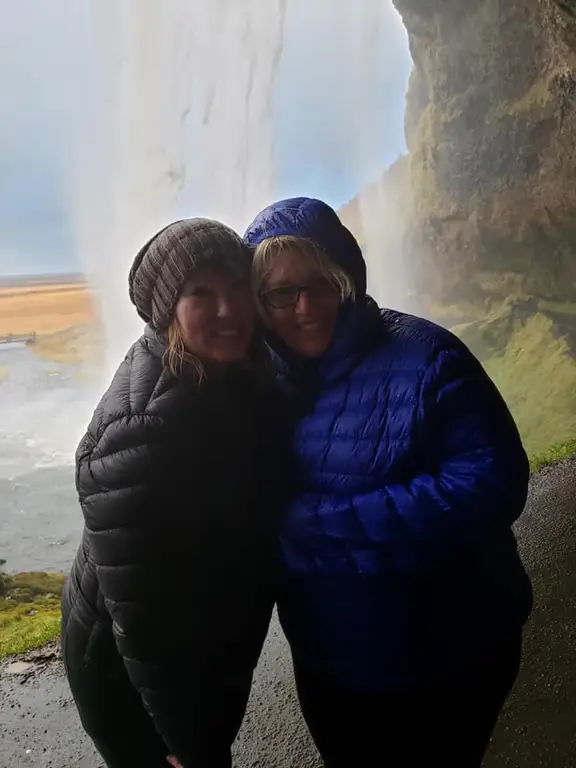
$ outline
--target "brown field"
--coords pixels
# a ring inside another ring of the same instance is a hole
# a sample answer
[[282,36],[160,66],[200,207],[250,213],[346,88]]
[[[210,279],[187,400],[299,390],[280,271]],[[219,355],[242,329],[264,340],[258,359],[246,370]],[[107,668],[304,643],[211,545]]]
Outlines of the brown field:
[[96,322],[96,311],[87,285],[72,284],[10,285],[0,286],[0,335],[30,333],[34,331],[40,335],[66,330],[74,326],[89,325]]

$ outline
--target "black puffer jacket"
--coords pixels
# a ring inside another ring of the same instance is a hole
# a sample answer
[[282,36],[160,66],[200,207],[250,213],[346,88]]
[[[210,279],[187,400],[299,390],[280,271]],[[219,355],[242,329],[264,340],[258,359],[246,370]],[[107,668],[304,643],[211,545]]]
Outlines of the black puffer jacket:
[[198,385],[186,376],[176,380],[162,365],[163,347],[149,328],[120,367],[96,411],[77,452],[77,487],[85,521],[85,532],[63,599],[63,636],[76,632],[94,636],[110,628],[131,680],[170,750],[184,761],[190,752],[189,729],[199,688],[248,676],[256,663],[270,621],[275,561],[275,515],[267,502],[265,462],[271,458],[263,427],[269,420],[266,394],[247,370],[230,370]]

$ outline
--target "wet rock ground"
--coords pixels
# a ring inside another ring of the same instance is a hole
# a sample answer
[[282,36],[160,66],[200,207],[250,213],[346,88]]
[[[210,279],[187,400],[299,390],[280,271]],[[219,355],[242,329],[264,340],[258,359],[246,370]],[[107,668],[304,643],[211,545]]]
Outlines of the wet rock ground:
[[[527,510],[516,529],[524,557],[534,582],[537,607],[526,632],[524,664],[519,680],[502,716],[484,768],[576,768],[576,457],[545,469],[533,478]],[[0,668],[0,768],[100,768],[101,763],[81,728],[63,673],[56,644],[4,663]],[[316,768],[320,765],[298,711],[293,688],[289,653],[276,623],[272,628],[257,672],[249,709],[235,749],[237,768]]]
[[[82,729],[64,676],[57,645],[53,644],[48,648],[8,661],[0,667],[0,768],[104,768],[102,763]],[[237,768],[318,768],[320,764],[302,721],[293,695],[291,666],[287,646],[276,622],[270,632],[258,669],[247,714],[235,748]]]

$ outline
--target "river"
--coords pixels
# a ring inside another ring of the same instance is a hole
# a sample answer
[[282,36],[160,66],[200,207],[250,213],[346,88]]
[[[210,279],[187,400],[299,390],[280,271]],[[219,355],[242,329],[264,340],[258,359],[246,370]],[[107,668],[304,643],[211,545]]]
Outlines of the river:
[[82,525],[82,516],[75,493],[73,458],[76,445],[86,426],[97,400],[97,393],[86,377],[86,372],[77,367],[43,360],[30,349],[22,345],[0,346],[0,558],[6,560],[6,570],[67,570],[75,553]]

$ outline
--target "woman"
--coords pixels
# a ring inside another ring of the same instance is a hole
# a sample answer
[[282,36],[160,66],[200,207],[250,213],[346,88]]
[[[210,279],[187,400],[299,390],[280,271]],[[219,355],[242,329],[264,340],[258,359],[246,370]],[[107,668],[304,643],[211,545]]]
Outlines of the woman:
[[366,267],[358,244],[331,208],[317,199],[300,198],[280,201],[259,214],[244,237],[254,249],[253,279],[280,380],[291,407],[293,462],[286,484],[291,490],[281,536],[286,581],[278,602],[281,621],[291,646],[301,708],[326,766],[353,768],[360,765],[413,766],[440,764],[445,768],[479,767],[500,710],[516,678],[520,661],[522,628],[531,610],[531,587],[520,560],[511,527],[525,504],[529,471],[526,455],[507,407],[477,360],[453,334],[423,319],[379,308],[366,294]]
[[261,425],[266,422],[261,354],[254,336],[254,311],[250,288],[250,252],[231,229],[213,220],[191,219],[170,224],[141,249],[130,272],[130,298],[147,325],[143,336],[130,349],[96,411],[76,454],[76,483],[85,520],[84,534],[63,599],[62,645],[67,674],[83,724],[109,768],[165,766],[168,754],[173,765],[213,767],[231,766],[230,748],[243,718],[253,673],[270,620],[274,530],[272,516],[262,497],[262,455],[268,452]]

